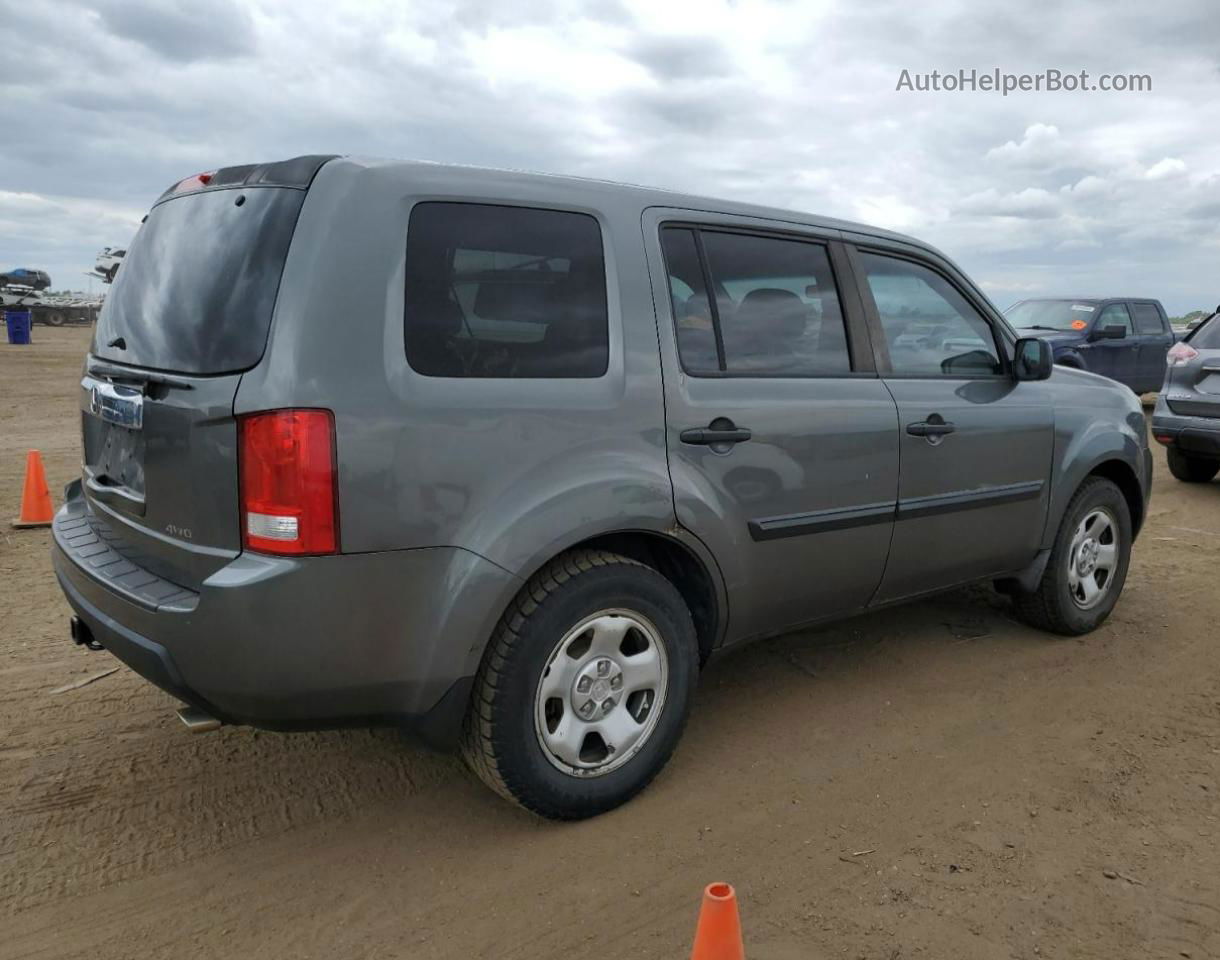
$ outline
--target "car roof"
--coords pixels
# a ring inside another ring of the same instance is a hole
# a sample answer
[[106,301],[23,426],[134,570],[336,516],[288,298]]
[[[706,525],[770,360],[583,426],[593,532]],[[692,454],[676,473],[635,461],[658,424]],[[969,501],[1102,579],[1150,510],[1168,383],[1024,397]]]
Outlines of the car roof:
[[869,225],[782,208],[714,198],[667,189],[575,176],[422,161],[346,156],[337,159],[368,169],[400,169],[405,173],[427,171],[432,184],[442,179],[457,192],[478,187],[477,192],[495,194],[498,187],[530,185],[544,188],[551,201],[593,206],[609,197],[632,201],[642,208],[657,206],[679,208],[772,220],[866,235],[907,244],[932,252],[947,260],[944,254],[928,243],[911,236]]

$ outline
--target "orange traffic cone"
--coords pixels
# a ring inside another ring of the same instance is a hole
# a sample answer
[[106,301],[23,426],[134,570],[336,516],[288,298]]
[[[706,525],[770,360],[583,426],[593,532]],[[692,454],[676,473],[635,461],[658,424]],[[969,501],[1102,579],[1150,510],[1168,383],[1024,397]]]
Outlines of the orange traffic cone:
[[734,887],[727,883],[712,883],[705,888],[691,956],[691,960],[744,960],[744,948]]
[[19,518],[13,521],[13,526],[20,528],[50,526],[53,518],[53,507],[40,454],[37,450],[30,450],[27,455],[25,479]]

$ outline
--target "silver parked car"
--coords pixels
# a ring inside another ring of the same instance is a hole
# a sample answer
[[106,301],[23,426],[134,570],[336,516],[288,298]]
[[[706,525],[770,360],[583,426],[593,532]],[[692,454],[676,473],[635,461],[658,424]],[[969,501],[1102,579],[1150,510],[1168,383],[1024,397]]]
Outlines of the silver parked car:
[[1166,376],[1153,414],[1153,433],[1158,442],[1166,446],[1169,469],[1181,481],[1204,483],[1213,479],[1220,470],[1220,314],[1214,314],[1168,351]]
[[587,817],[625,802],[660,772],[684,728],[701,664],[725,647],[981,580],[996,582],[1030,624],[1066,635],[1092,631],[1117,603],[1148,500],[1151,465],[1140,406],[1127,388],[1087,372],[1055,368],[1045,341],[1017,338],[992,304],[952,262],[921,241],[874,228],[796,213],[600,182],[419,163],[307,157],[204,173],[173,186],[151,208],[106,299],[80,385],[85,465],[54,522],[54,562],[81,644],[104,648],[183,702],[188,726],[245,723],[280,729],[374,722],[409,727],[434,744],[459,747],[479,777],[505,796],[549,818]]

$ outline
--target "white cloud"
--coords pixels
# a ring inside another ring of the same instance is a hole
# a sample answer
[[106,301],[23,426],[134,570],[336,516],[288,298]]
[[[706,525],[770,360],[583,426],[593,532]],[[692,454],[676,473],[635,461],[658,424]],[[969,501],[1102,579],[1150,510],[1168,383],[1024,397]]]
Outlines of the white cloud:
[[1187,167],[1181,159],[1166,157],[1156,163],[1146,170],[1143,176],[1149,180],[1160,180],[1185,174]]
[[1073,184],[1066,185],[1061,188],[1061,192],[1071,195],[1076,198],[1101,197],[1110,193],[1112,188],[1110,182],[1104,178],[1091,174],[1083,177]]
[[1003,144],[987,151],[986,159],[1014,165],[1042,165],[1062,158],[1069,147],[1056,126],[1047,124],[1036,123],[1026,128],[1020,141],[1010,140]]
[[916,230],[921,221],[926,222],[926,215],[915,206],[893,195],[860,199],[854,205],[853,217],[858,220],[888,229],[899,231],[907,231]]
[[[89,268],[98,246],[127,244],[140,215],[167,185],[198,170],[313,152],[373,154],[543,170],[647,183],[857,219],[915,234],[942,247],[968,270],[993,279],[996,293],[1130,287],[1131,277],[1178,309],[1215,299],[1212,264],[1220,237],[1220,145],[1206,133],[1220,126],[1219,23],[1208,0],[1115,12],[1110,4],[944,0],[929,3],[743,0],[577,2],[566,0],[420,0],[410,5],[391,0],[218,0],[201,13],[164,0],[0,1],[0,22],[21,39],[21,70],[9,73],[0,103],[0,266],[43,267],[63,286]],[[1155,93],[896,93],[899,72],[992,68],[1018,72],[1044,69],[1152,73]]]
[[963,199],[957,207],[960,212],[984,216],[1013,217],[1032,219],[1043,219],[1057,216],[1060,211],[1060,199],[1043,188],[1028,187],[1017,192],[1003,194],[993,188],[969,196]]

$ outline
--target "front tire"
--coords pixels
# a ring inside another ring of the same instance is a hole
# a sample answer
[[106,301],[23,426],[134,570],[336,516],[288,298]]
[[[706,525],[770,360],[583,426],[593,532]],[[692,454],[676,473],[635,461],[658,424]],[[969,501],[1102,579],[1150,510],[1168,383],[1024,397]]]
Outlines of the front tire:
[[1188,455],[1173,447],[1167,447],[1167,460],[1170,471],[1174,477],[1183,482],[1198,483],[1206,483],[1211,481],[1220,470],[1220,460],[1205,459]]
[[1014,596],[1014,609],[1018,616],[1031,626],[1061,635],[1078,636],[1095,630],[1109,615],[1121,594],[1129,564],[1132,535],[1130,510],[1123,494],[1112,481],[1092,476],[1080,486],[1065,512],[1041,581],[1033,593]]
[[677,743],[690,710],[699,664],[697,639],[689,610],[676,588],[659,572],[637,561],[605,551],[577,550],[561,555],[528,582],[501,619],[480,666],[463,732],[462,753],[469,766],[487,785],[506,798],[542,816],[565,820],[587,818],[621,805],[645,787],[665,765]]

